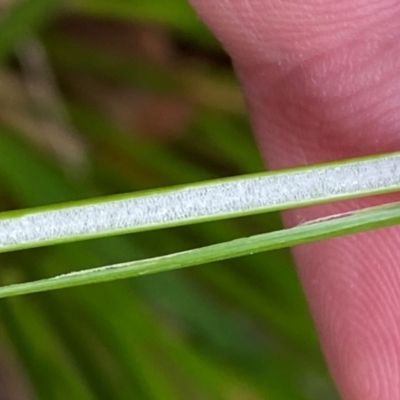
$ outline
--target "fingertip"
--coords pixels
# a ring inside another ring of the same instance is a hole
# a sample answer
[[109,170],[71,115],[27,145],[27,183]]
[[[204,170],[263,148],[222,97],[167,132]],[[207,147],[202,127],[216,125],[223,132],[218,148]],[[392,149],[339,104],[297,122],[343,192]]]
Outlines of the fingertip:
[[[323,1],[319,0],[295,1],[249,0],[190,0],[200,15],[221,41],[233,59],[247,99],[253,125],[265,160],[271,168],[290,167],[396,150],[400,148],[400,117],[397,111],[400,106],[400,50],[398,43],[400,4],[397,0],[369,1]],[[331,371],[344,400],[389,400],[400,398],[400,297],[400,227],[298,246],[293,250],[300,275]],[[381,203],[390,198],[380,197],[287,212],[284,216],[287,225]]]

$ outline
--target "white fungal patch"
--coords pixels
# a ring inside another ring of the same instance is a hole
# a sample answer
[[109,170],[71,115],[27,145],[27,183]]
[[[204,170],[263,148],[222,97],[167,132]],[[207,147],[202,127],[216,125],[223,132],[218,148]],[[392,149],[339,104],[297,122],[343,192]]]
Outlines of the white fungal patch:
[[235,178],[199,185],[190,186],[160,193],[109,201],[92,205],[70,206],[61,207],[57,210],[32,212],[21,216],[0,219],[0,250],[43,245],[47,243],[76,238],[103,236],[110,233],[139,231],[156,227],[182,224],[200,220],[213,219],[260,211],[274,210],[301,206],[319,201],[346,198],[352,196],[395,191],[400,189],[400,154],[393,154],[370,160],[364,160],[333,166],[323,166],[276,174],[266,174],[239,179]]

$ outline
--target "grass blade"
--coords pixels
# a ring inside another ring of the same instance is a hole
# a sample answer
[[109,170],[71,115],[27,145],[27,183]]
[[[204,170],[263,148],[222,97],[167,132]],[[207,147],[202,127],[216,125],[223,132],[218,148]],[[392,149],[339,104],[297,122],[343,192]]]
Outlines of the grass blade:
[[6,286],[0,289],[0,298],[77,286],[133,277],[208,263],[241,256],[310,242],[363,231],[376,228],[391,226],[400,222],[400,203],[394,203],[384,206],[374,207],[360,211],[355,211],[353,215],[333,219],[329,219],[297,226],[293,228],[239,239],[192,250],[154,258],[118,264],[65,274],[52,278],[25,283]]
[[298,207],[308,205],[369,195],[393,192],[400,190],[400,153],[394,153],[331,164],[326,164],[270,173],[263,173],[214,181],[175,188],[127,195],[122,195],[36,209],[7,212],[0,215],[0,252],[80,240],[85,239],[180,225]]

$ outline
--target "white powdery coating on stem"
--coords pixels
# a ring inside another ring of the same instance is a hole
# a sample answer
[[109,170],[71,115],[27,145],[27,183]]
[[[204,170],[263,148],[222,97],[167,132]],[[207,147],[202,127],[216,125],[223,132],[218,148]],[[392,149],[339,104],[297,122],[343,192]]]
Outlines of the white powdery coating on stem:
[[327,166],[309,170],[295,171],[285,174],[251,177],[245,180],[235,180],[219,182],[203,186],[199,185],[153,195],[118,200],[92,205],[74,206],[57,210],[32,213],[8,219],[0,220],[0,248],[9,248],[60,240],[73,237],[94,236],[114,232],[142,230],[165,224],[171,225],[198,219],[209,219],[223,215],[228,216],[248,211],[272,208],[277,209],[289,204],[299,206],[314,200],[333,196],[340,198],[350,194],[359,194],[387,189],[392,190],[400,189],[400,155],[391,155],[374,160],[362,161],[334,166]]

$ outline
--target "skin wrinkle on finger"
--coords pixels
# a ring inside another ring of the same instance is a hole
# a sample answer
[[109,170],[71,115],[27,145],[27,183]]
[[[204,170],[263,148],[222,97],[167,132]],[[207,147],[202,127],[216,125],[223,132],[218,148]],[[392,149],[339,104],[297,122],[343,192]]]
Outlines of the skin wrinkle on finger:
[[303,61],[313,56],[322,50],[326,51],[339,47],[359,37],[363,38],[371,44],[384,38],[397,37],[396,33],[389,32],[396,29],[398,17],[400,12],[400,3],[396,0],[385,1],[345,0],[257,0],[237,1],[227,0],[215,2],[204,0],[190,0],[199,12],[212,27],[213,31],[223,44],[229,53],[234,55],[237,63],[244,64],[251,62],[263,63],[268,62],[278,63],[283,61],[294,62]]
[[[310,153],[321,157],[312,159],[308,158],[308,162],[319,162],[358,155],[361,139],[366,153],[384,152],[394,148],[395,137],[399,135],[399,113],[394,111],[400,106],[398,95],[400,88],[400,82],[397,78],[400,73],[400,60],[397,41],[391,40],[377,44],[365,46],[365,41],[352,44],[350,48],[340,48],[333,53],[321,54],[302,64],[293,66],[289,63],[243,66],[237,66],[238,73],[245,86],[248,103],[252,116],[264,114],[264,119],[252,118],[256,132],[262,132],[259,137],[262,146],[265,137],[275,150],[281,148],[282,137],[287,141],[297,141],[300,136]],[[295,165],[295,157],[290,165],[279,163],[281,167]],[[279,152],[275,152],[272,156],[281,159]],[[307,158],[303,153],[304,164]],[[270,164],[274,165],[274,161],[270,159]],[[384,141],[379,139],[385,135]],[[379,140],[380,148],[376,145]]]
[[[307,246],[299,246],[295,251],[297,258],[304,260],[300,267],[303,284],[309,296],[313,298],[311,306],[314,315],[323,315],[318,326],[326,355],[330,355],[331,372],[339,383],[345,399],[397,399],[395,392],[400,389],[399,382],[400,371],[398,366],[400,349],[399,314],[399,290],[400,272],[397,266],[400,255],[400,238],[392,234],[400,232],[397,227],[390,230],[359,235],[347,239],[341,238]],[[379,251],[380,246],[386,246],[387,262],[393,265],[382,274],[382,255]],[[368,270],[364,260],[368,260]]]
[[[376,399],[385,398],[398,398],[399,390],[399,384],[398,377],[400,373],[399,368],[399,360],[398,356],[399,348],[399,337],[387,328],[390,322],[394,328],[396,324],[391,306],[386,308],[380,312],[390,312],[390,314],[385,314],[385,319],[382,324],[377,320],[373,325],[367,320],[378,314],[379,310],[371,310],[377,306],[369,304],[365,304],[361,303],[358,308],[366,307],[364,314],[355,315],[355,320],[351,323],[359,328],[352,336],[347,336],[351,340],[349,344],[344,346],[348,349],[353,349],[353,354],[344,365],[343,378],[348,380],[348,386],[355,388],[354,392],[361,398],[362,393],[367,398],[372,398]],[[390,385],[386,384],[382,377],[389,377],[392,381]],[[354,337],[358,337],[358,345],[353,345]],[[365,352],[364,342],[368,344],[368,352]],[[352,381],[357,381],[356,386]],[[371,315],[368,311],[374,311]],[[373,346],[369,345],[373,342]],[[387,351],[390,347],[391,351]]]
[[[400,100],[398,94],[400,90],[400,55],[397,42],[387,44],[381,44],[380,48],[365,49],[363,43],[352,44],[351,48],[341,48],[333,54],[323,54],[305,63],[291,68],[272,65],[244,67],[237,67],[244,84],[247,100],[252,115],[264,114],[264,118],[253,120],[261,142],[266,136],[270,141],[272,136],[276,138],[301,137],[302,141],[309,141],[313,155],[321,154],[321,159],[309,159],[308,162],[326,161],[327,152],[331,154],[329,159],[349,157],[359,154],[360,140],[363,140],[364,151],[371,153],[389,151],[389,146],[377,148],[377,140],[382,137],[391,138],[389,145],[393,144],[393,137],[399,137],[400,114],[394,111],[400,107]],[[337,147],[337,151],[332,153],[332,145]],[[254,83],[262,81],[263,85]],[[381,140],[382,146],[386,140]]]

